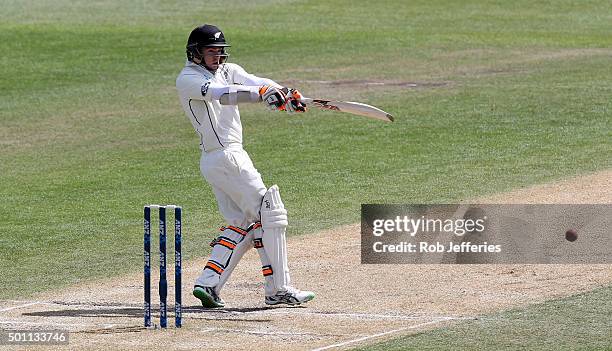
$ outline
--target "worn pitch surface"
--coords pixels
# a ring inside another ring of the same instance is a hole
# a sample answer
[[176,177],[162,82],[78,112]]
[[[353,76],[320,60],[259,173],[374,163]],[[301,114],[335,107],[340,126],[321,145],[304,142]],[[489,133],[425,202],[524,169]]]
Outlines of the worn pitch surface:
[[[290,263],[296,287],[316,291],[317,298],[304,307],[290,307],[270,308],[264,305],[258,258],[254,250],[246,255],[223,292],[228,307],[220,310],[203,310],[189,293],[190,285],[205,263],[205,258],[184,263],[184,327],[179,330],[146,330],[142,327],[142,275],[133,275],[75,286],[69,289],[47,293],[31,300],[0,300],[0,329],[59,329],[71,331],[69,349],[148,349],[164,344],[166,349],[193,349],[205,347],[212,349],[290,349],[344,348],[473,318],[477,315],[530,304],[583,292],[612,283],[608,265],[360,265],[359,225],[355,224],[307,236],[291,238],[289,244]],[[612,199],[611,172],[605,171],[594,175],[563,182],[524,189],[491,198],[496,202],[502,202],[553,203],[557,202],[606,203]],[[172,302],[174,297],[169,295],[169,325],[173,324]],[[158,301],[155,289],[153,301]]]

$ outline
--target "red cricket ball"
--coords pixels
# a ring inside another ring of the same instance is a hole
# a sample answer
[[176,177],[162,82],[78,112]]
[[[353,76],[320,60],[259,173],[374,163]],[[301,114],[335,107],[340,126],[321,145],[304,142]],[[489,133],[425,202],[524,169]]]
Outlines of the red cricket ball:
[[577,240],[578,235],[576,230],[574,229],[570,229],[566,231],[565,236],[566,240],[572,242],[576,240]]

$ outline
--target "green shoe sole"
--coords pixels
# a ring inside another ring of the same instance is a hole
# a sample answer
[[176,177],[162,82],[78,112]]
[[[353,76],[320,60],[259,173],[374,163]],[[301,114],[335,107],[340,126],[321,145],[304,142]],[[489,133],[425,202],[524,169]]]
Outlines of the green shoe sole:
[[198,287],[193,290],[193,295],[201,301],[203,307],[208,308],[219,308],[224,307],[224,304],[217,302],[211,295],[207,293],[204,289]]

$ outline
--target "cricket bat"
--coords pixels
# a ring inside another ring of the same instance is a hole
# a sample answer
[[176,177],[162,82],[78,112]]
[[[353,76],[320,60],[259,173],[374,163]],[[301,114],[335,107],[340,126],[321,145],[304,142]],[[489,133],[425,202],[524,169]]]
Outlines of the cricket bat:
[[303,97],[301,101],[308,106],[314,106],[318,108],[354,114],[393,123],[394,119],[392,115],[376,107],[366,104],[357,102],[328,100],[307,98]]

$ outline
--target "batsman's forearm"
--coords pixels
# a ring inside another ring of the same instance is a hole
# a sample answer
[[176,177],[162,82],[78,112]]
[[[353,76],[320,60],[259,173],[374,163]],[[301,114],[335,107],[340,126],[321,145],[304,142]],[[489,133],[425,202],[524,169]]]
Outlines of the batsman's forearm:
[[247,103],[262,102],[259,93],[259,87],[255,86],[233,85],[225,85],[213,83],[208,86],[206,94],[210,94],[211,99],[218,100],[223,105],[235,105],[241,103]]
[[229,93],[224,94],[219,98],[219,102],[223,105],[233,105],[247,103],[258,103],[262,101],[260,95],[257,93],[242,91],[235,93],[235,99],[232,99],[232,95]]

